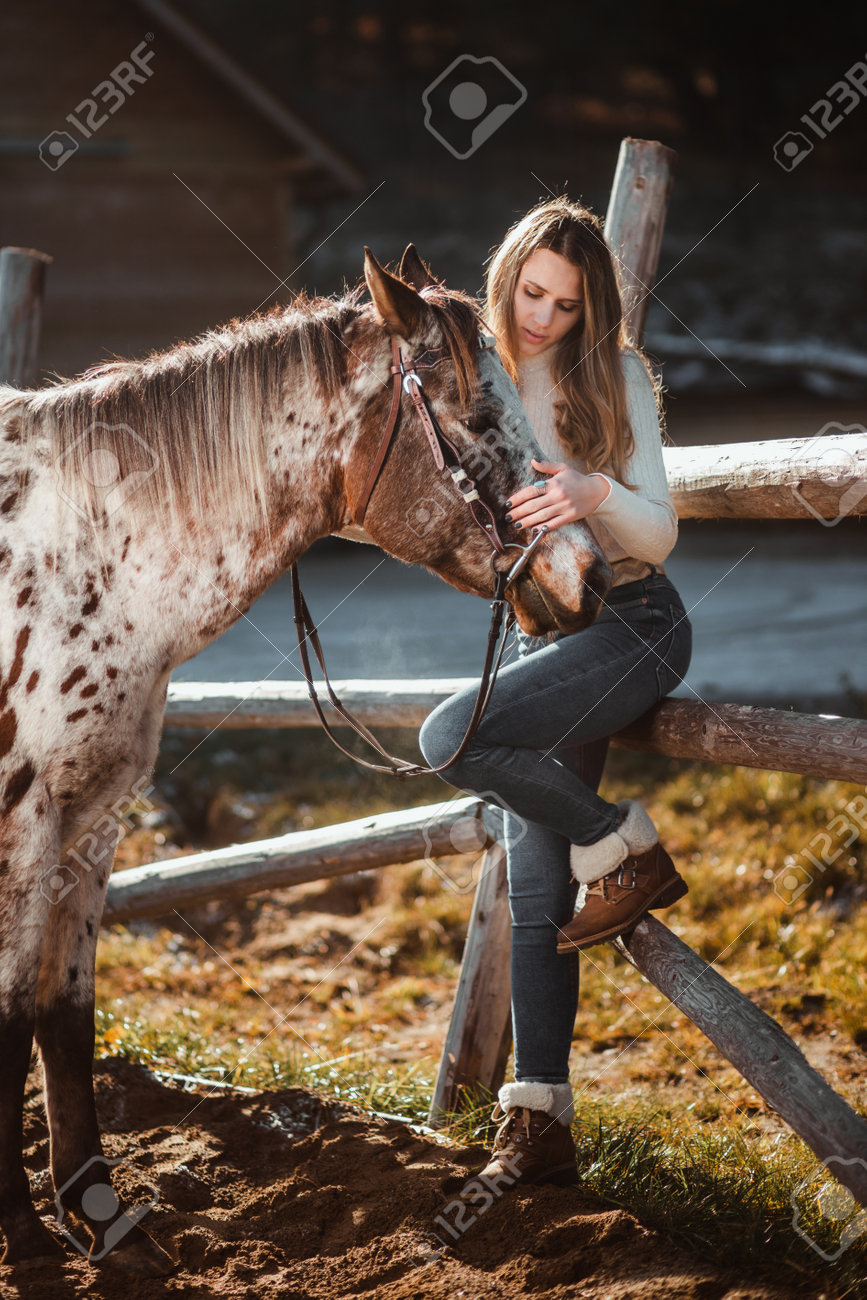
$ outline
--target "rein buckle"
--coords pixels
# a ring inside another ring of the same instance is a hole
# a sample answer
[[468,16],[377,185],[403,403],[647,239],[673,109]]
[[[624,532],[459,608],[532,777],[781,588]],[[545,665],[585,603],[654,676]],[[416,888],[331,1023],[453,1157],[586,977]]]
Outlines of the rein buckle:
[[400,373],[402,377],[402,388],[405,394],[410,394],[410,385],[414,383],[420,391],[423,389],[423,382],[420,374],[415,369],[409,370],[406,367],[401,356],[400,363]]
[[509,547],[519,549],[522,553],[509,571],[506,581],[506,585],[512,582],[525,568],[532,554],[546,535],[550,530],[547,524],[542,524],[531,542],[526,546],[521,546],[517,543],[508,543]]

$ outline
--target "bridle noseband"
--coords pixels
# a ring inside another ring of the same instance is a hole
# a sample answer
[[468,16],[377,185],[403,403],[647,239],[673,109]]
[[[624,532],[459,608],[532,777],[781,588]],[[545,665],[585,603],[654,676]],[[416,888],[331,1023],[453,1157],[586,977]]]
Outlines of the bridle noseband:
[[[415,764],[389,754],[367,727],[351,714],[334,693],[326,668],[318,632],[301,589],[296,563],[291,564],[294,617],[307,689],[322,727],[339,749],[364,767],[402,777],[442,773],[462,756],[475,734],[488,703],[502,659],[507,637],[516,617],[504,596],[508,585],[517,578],[549,529],[543,524],[527,546],[502,542],[494,515],[463,468],[458,449],[441,428],[425,394],[420,371],[433,369],[449,356],[445,347],[431,349],[405,364],[397,341],[392,337],[392,365],[393,387],[389,414],[365,483],[351,513],[356,524],[361,526],[399,424],[402,394],[408,394],[420,419],[437,471],[447,470],[477,526],[483,531],[492,548],[491,560],[494,577],[492,613],[484,666],[473,713],[460,745],[447,761],[433,768]],[[385,760],[387,765],[373,763],[347,750],[335,736],[325,716],[313,682],[306,641],[312,644],[331,704],[340,717]],[[509,570],[496,570],[495,560],[512,548],[522,553]],[[495,346],[492,336],[480,335],[479,345],[482,350]]]

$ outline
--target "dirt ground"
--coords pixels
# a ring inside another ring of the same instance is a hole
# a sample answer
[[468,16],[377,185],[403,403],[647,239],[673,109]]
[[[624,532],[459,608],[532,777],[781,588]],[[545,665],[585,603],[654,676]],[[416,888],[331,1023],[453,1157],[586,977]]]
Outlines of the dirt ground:
[[[71,1247],[65,1262],[36,1261],[0,1270],[0,1296],[32,1300],[83,1297],[147,1300],[160,1296],[298,1300],[369,1295],[389,1300],[428,1297],[590,1297],[600,1300],[785,1300],[793,1295],[820,1296],[816,1289],[796,1290],[767,1278],[730,1276],[701,1263],[627,1213],[594,1201],[577,1189],[539,1188],[502,1196],[481,1213],[462,1213],[454,1204],[455,1193],[483,1159],[482,1147],[450,1148],[396,1120],[374,1118],[301,1089],[251,1095],[165,1085],[143,1068],[116,1059],[96,1063],[97,1095],[107,1157],[121,1160],[114,1173],[117,1186],[136,1204],[155,1202],[143,1224],[178,1263],[174,1274],[157,1280],[131,1278],[105,1263],[93,1267]],[[53,1210],[45,1124],[35,1077],[28,1091],[25,1122],[27,1162],[41,1214]]]

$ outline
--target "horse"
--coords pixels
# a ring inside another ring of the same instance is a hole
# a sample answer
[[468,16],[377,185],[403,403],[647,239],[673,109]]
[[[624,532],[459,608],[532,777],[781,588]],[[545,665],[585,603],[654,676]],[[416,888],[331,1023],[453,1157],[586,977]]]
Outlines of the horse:
[[[422,372],[426,399],[462,459],[485,449],[478,496],[498,520],[511,493],[532,479],[531,457],[541,455],[516,391],[494,350],[479,348],[483,327],[476,300],[436,281],[411,244],[395,275],[365,249],[364,278],[340,297],[309,297],[226,325],[143,360],[105,362],[79,376],[28,392],[0,387],[0,1101],[0,1218],[7,1264],[64,1251],[33,1208],[21,1152],[23,1096],[34,1038],[42,1063],[58,1221],[67,1213],[87,1228],[90,1260],[107,1259],[129,1274],[157,1276],[173,1269],[171,1258],[115,1198],[102,1152],[93,1091],[95,950],[104,897],[119,832],[118,807],[154,768],[171,671],[229,628],[314,541],[358,525],[354,505],[365,490],[364,534],[388,553],[409,564],[424,566],[460,590],[486,597],[514,554],[496,554],[445,470],[436,468],[420,422],[409,404],[370,491],[370,467],[392,399],[392,356],[441,358]],[[547,535],[507,594],[520,626],[529,633],[574,632],[591,623],[611,583],[611,571],[588,526],[578,522]],[[103,850],[84,859],[80,847],[100,841]]]

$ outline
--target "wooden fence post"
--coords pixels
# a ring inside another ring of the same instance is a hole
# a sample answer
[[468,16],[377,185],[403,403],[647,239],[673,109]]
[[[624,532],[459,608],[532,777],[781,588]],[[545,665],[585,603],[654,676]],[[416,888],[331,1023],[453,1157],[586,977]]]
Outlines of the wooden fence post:
[[[480,1084],[494,1094],[502,1084],[511,1041],[511,1018],[504,1012],[509,988],[510,922],[505,878],[505,855],[497,847],[487,850],[480,885],[489,882],[483,903],[477,898],[468,930],[456,999],[434,1089],[429,1121],[432,1127],[443,1124],[443,1112],[457,1109],[462,1089]],[[630,312],[629,327],[636,339],[641,337],[647,306],[646,288],[654,281],[676,153],[656,142],[627,139],[622,142],[606,220],[606,239],[619,260],[621,289]],[[494,888],[494,875],[503,878],[502,888]],[[644,299],[630,287],[635,285]]]
[[11,247],[4,247],[0,252],[0,382],[20,388],[32,387],[36,384],[38,351],[41,322],[45,269],[52,257],[36,250]]
[[618,276],[628,336],[637,344],[641,343],[652,288],[655,281],[666,214],[677,156],[674,151],[658,142],[626,138],[621,143],[605,224],[606,241],[617,257]]
[[429,1114],[429,1123],[435,1127],[449,1113],[459,1109],[463,1088],[476,1082],[495,1090],[503,1079],[511,1042],[510,951],[510,918],[508,905],[505,849],[499,843],[485,852],[481,879],[477,885],[453,1012],[445,1041]]

